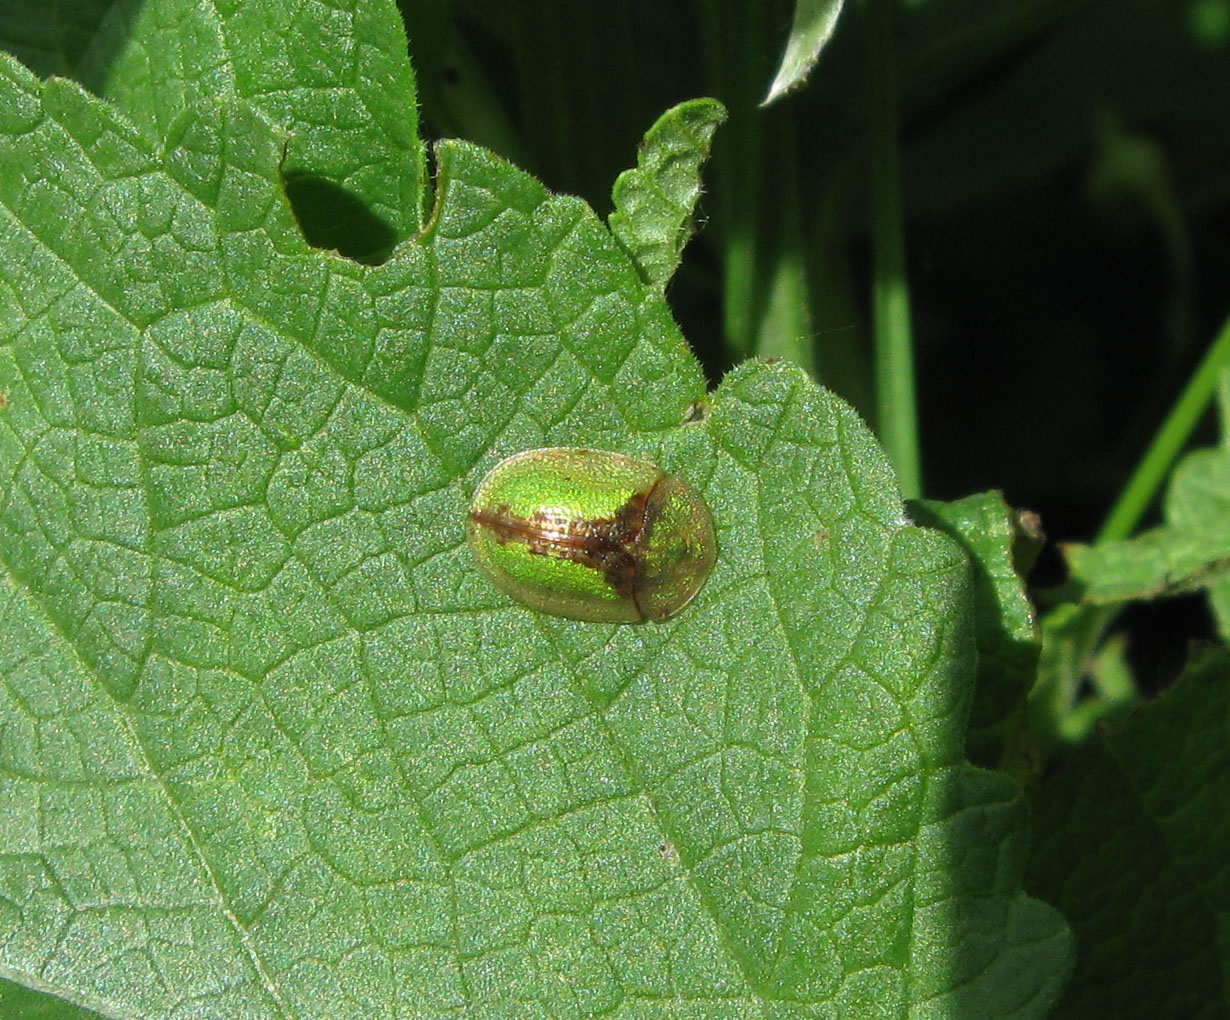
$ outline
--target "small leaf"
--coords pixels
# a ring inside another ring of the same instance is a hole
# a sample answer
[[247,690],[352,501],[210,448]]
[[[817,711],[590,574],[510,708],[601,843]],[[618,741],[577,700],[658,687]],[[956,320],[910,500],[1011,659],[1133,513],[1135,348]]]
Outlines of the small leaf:
[[1165,524],[1130,540],[1107,542],[1093,547],[1073,545],[1066,547],[1072,578],[1083,600],[1095,604],[1113,604],[1141,598],[1153,598],[1195,590],[1207,590],[1222,636],[1230,639],[1230,442],[1218,447],[1193,452],[1180,461],[1168,488],[1164,506]]
[[999,492],[988,492],[952,502],[919,501],[909,504],[913,516],[918,523],[939,529],[954,538],[963,547],[973,563],[976,627],[979,662],[967,747],[972,760],[988,765],[999,765],[1007,743],[1021,721],[1019,714],[1036,678],[1041,642],[1036,618],[1021,577],[1016,568],[1018,541],[1037,541],[1030,536],[1020,537],[1017,513],[1007,506]]
[[845,0],[796,0],[794,17],[786,48],[777,73],[761,106],[769,105],[787,92],[801,85],[816,63],[822,50],[834,33]]
[[612,233],[637,266],[643,280],[661,291],[666,285],[680,262],[681,252],[693,234],[692,214],[701,192],[700,168],[708,156],[713,133],[726,117],[725,108],[715,100],[701,99],[683,103],[666,112],[646,134],[639,150],[636,169],[626,171],[618,176],[612,191],[615,209],[608,219]]

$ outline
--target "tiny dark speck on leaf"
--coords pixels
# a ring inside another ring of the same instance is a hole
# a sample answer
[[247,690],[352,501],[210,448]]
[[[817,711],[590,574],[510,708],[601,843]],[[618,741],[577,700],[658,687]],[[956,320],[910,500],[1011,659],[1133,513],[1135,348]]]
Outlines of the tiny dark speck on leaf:
[[707,418],[709,411],[709,406],[708,401],[695,401],[689,408],[686,416],[684,420],[684,424],[693,424],[702,422]]
[[0,391],[0,410],[7,408],[8,404],[8,396],[4,391]]
[[820,548],[829,540],[829,529],[822,527],[814,534],[814,543],[816,548]]

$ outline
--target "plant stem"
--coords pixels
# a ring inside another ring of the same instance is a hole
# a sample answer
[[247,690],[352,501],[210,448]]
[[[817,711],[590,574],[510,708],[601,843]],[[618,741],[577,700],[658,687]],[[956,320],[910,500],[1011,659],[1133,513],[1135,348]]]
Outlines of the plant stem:
[[714,146],[712,169],[714,213],[721,230],[723,273],[723,327],[725,343],[724,357],[731,366],[754,353],[762,255],[758,219],[760,196],[765,187],[763,117],[754,104],[763,87],[762,70],[753,55],[764,52],[764,12],[757,6],[730,0],[697,5],[708,80],[714,84],[713,94],[724,98],[730,115]]
[[870,0],[867,6],[869,58],[871,218],[873,250],[873,331],[875,339],[879,436],[899,477],[903,497],[916,498],[922,494],[908,281],[905,262],[897,85],[893,28],[896,0]]
[[1095,539],[1095,544],[1127,538],[1136,527],[1206,409],[1218,382],[1221,372],[1230,366],[1230,319],[1227,319],[1144,455]]

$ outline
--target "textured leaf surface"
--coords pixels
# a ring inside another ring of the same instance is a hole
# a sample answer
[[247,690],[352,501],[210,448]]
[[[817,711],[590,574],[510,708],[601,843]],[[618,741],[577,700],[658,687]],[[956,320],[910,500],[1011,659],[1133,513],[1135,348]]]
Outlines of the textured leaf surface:
[[1008,739],[1036,677],[1041,642],[1036,618],[1016,564],[1015,548],[1019,542],[1030,542],[1036,539],[1021,535],[1018,515],[1006,504],[1001,493],[991,491],[951,502],[919,501],[910,504],[911,515],[918,523],[933,527],[953,537],[967,553],[973,566],[978,672],[966,749],[974,760],[987,765],[999,765]]
[[615,209],[608,220],[612,233],[640,270],[644,281],[664,289],[680,262],[682,250],[693,234],[692,214],[700,193],[700,166],[708,156],[712,136],[727,114],[715,100],[693,100],[668,110],[646,134],[639,151],[637,169],[626,171],[617,178],[612,193]]
[[98,1020],[103,1015],[78,1005],[73,1004],[53,993],[39,991],[0,977],[0,1017],[4,1020]]
[[[1059,991],[1071,946],[1058,915],[1018,891],[1026,850],[1023,800],[1007,781],[961,760],[974,654],[966,561],[948,540],[907,523],[884,457],[855,415],[792,367],[748,364],[709,397],[665,306],[590,211],[467,144],[444,145],[430,229],[375,268],[308,248],[282,195],[280,135],[244,101],[205,101],[185,111],[158,149],[106,106],[65,83],[41,84],[8,60],[0,80],[0,393],[0,550],[9,577],[0,595],[0,965],[6,975],[118,1016],[316,1017],[759,1016],[1042,1016]],[[545,617],[511,603],[479,576],[463,544],[465,506],[484,471],[510,452],[546,444],[586,444],[649,457],[703,489],[718,523],[720,562],[694,606],[664,626],[604,626]]]
[[[282,0],[244,0],[240,3],[205,4],[187,0],[111,4],[104,10],[90,3],[65,5],[64,17],[48,17],[25,0],[0,19],[0,39],[39,71],[72,77],[105,98],[151,137],[161,138],[179,116],[199,102],[224,93],[244,97],[287,134],[282,169],[295,194],[297,214],[328,239],[318,242],[323,248],[361,243],[346,235],[364,215],[376,218],[393,237],[379,240],[379,228],[367,228],[370,246],[407,237],[420,227],[423,151],[418,136],[414,84],[399,16],[394,5],[351,0],[327,4],[314,0],[289,6]],[[337,214],[337,189],[357,199],[346,224],[329,224],[328,213]]]
[[1225,849],[1230,843],[1230,657],[1223,651],[1205,657],[1171,690],[1080,751],[1034,793],[1037,850],[1030,868],[1030,889],[1058,904],[1073,924],[1079,949],[1076,971],[1056,1018],[1209,1018],[1225,1016],[1230,1007],[1224,977],[1230,954],[1230,876]]

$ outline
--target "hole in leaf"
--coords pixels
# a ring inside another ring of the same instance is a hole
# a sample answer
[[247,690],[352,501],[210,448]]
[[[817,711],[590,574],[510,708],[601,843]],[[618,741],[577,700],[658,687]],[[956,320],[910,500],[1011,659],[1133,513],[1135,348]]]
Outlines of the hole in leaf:
[[396,234],[390,225],[371,211],[361,200],[334,182],[311,174],[295,174],[286,176],[285,185],[287,195],[305,238],[314,247],[331,250],[360,263],[375,265],[384,262],[397,240]]
[[1216,641],[1216,628],[1205,593],[1197,592],[1148,601],[1140,601],[1130,604],[1123,613],[1122,627],[1129,635],[1127,657],[1143,695],[1152,698],[1175,682],[1190,659],[1194,645]]

